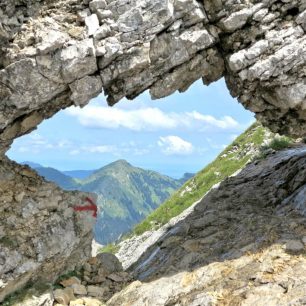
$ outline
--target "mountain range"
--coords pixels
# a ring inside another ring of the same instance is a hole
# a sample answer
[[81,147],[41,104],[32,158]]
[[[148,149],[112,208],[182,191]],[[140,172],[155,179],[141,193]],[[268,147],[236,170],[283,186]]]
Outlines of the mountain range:
[[103,245],[114,241],[123,234],[131,230],[135,225],[144,219],[188,180],[194,175],[191,173],[187,173],[180,179],[171,178],[154,171],[141,169],[133,166],[124,160],[119,160],[96,170],[86,170],[62,171],[49,167],[45,167],[39,164],[31,162],[23,162],[35,170],[46,179],[55,183],[65,190],[78,190],[98,194],[97,203],[99,210],[97,221],[95,228],[95,240]]

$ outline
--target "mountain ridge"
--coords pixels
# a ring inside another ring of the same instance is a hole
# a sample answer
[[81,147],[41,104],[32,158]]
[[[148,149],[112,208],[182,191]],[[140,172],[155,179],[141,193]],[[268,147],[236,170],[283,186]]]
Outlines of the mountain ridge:
[[191,174],[186,174],[180,179],[175,179],[152,170],[146,170],[139,167],[135,167],[124,159],[119,159],[96,170],[92,170],[90,175],[83,178],[72,178],[63,172],[50,167],[44,167],[38,164],[29,162],[24,163],[34,166],[36,171],[46,179],[55,183],[64,189],[69,190],[78,190],[97,194],[97,204],[99,208],[97,223],[95,227],[95,236],[97,241],[102,244],[110,243],[117,239],[123,234],[131,230],[134,225],[140,222],[170,196],[174,191],[178,189]]
[[118,160],[97,170],[90,176],[81,182],[80,191],[93,192],[99,195],[97,202],[99,207],[102,211],[95,227],[96,237],[97,241],[103,244],[117,239],[122,234],[130,230],[132,226],[138,223],[154,210],[178,188],[182,185],[180,182],[151,170],[146,170],[133,166],[125,160]]
[[84,179],[90,175],[95,171],[97,171],[94,169],[92,170],[72,170],[60,171],[66,175],[70,176],[71,178],[78,179]]

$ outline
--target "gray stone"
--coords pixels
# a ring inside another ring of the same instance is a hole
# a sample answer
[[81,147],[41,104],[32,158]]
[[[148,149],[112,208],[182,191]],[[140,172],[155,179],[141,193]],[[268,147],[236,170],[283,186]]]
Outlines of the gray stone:
[[302,24],[301,25],[305,31],[306,29],[306,10],[305,10],[301,13],[300,13],[296,20],[298,24]]
[[305,250],[305,246],[304,245],[301,241],[297,240],[291,240],[286,243],[286,250],[289,252],[300,252],[304,250]]
[[92,15],[86,17],[85,19],[85,23],[87,28],[87,32],[88,36],[90,36],[94,35],[97,30],[98,30],[99,26],[99,22],[98,18],[96,14],[92,14]]
[[75,82],[70,85],[70,88],[72,92],[72,94],[70,98],[74,103],[74,104],[78,106],[82,106],[86,105],[88,100],[95,97],[102,92],[102,82],[100,77],[98,76],[87,76],[83,78],[75,81]]
[[72,288],[66,288],[64,289],[58,289],[53,292],[54,297],[55,301],[59,303],[60,304],[65,305],[69,305],[70,301],[74,300],[75,298]]
[[105,291],[105,288],[104,288],[97,286],[88,286],[87,288],[87,292],[89,296],[96,297],[102,297]]
[[98,28],[94,35],[94,39],[97,40],[101,40],[111,35],[112,31],[109,25],[105,24],[102,25],[102,26]]
[[95,52],[92,39],[88,39],[81,42],[63,49],[61,53],[61,59],[63,62],[62,75],[63,73],[63,79],[70,82],[96,72],[98,68],[95,57]]
[[227,32],[232,32],[243,27],[246,23],[249,18],[252,14],[251,10],[249,9],[243,9],[243,10],[236,12],[231,15],[221,22],[221,24]]
[[85,295],[87,294],[87,290],[85,286],[83,285],[78,284],[74,284],[70,286],[72,287],[70,288],[72,288],[75,295]]
[[18,302],[13,305],[18,306],[53,306],[54,304],[54,298],[52,293],[48,292],[47,293],[39,294],[34,294],[30,297],[27,298],[21,302]]
[[105,8],[107,4],[105,0],[94,0],[89,3],[89,7],[92,12],[96,12],[100,9],[104,9]]
[[124,282],[125,280],[120,274],[116,273],[113,273],[109,275],[108,274],[107,278],[115,282]]
[[254,20],[259,22],[268,14],[269,10],[267,8],[263,8],[265,9],[262,9],[255,13],[253,17]]
[[67,40],[68,42],[69,37],[67,34],[56,30],[50,29],[47,34],[47,35],[46,39],[44,36],[43,41],[44,42],[37,46],[37,48],[39,52],[39,54],[47,54],[56,50],[62,47]]
[[97,255],[97,262],[99,269],[102,269],[106,276],[115,272],[119,272],[123,271],[122,265],[116,256],[110,253],[101,253]]
[[76,284],[76,285],[80,285],[81,284],[81,280],[79,278],[75,277],[71,277],[71,278],[66,279],[60,282],[61,285],[66,288],[67,287],[71,287]]

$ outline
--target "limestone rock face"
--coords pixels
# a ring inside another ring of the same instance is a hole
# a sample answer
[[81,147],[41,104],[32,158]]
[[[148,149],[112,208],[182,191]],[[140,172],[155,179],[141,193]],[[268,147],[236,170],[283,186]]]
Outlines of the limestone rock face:
[[[250,164],[237,175],[229,178],[213,189],[198,203],[182,216],[173,220],[156,233],[154,241],[150,240],[152,235],[121,244],[121,249],[118,254],[120,259],[124,257],[123,253],[128,253],[130,261],[125,260],[124,266],[130,265],[128,271],[138,279],[108,301],[107,305],[178,305],[182,306],[197,305],[234,305],[302,305],[305,301],[306,279],[306,240],[305,215],[306,198],[299,196],[305,188],[306,176],[306,146],[300,148],[287,150],[273,154],[265,160]],[[133,252],[135,257],[133,262]]]
[[[43,119],[72,104],[83,106],[92,98],[104,90],[111,105],[124,97],[133,98],[149,88],[153,99],[171,95],[176,90],[185,91],[192,83],[201,78],[206,85],[224,76],[231,93],[247,108],[256,113],[258,119],[274,131],[299,136],[306,135],[306,80],[305,63],[306,54],[305,15],[306,4],[304,0],[259,1],[251,0],[232,1],[226,0],[211,1],[179,0],[130,0],[94,0],[44,1],[3,0],[0,5],[0,70],[0,137],[2,153],[6,150],[14,138],[30,131]],[[22,122],[34,113],[38,115],[37,120],[21,128]]]
[[[15,138],[30,132],[41,122],[62,109],[72,105],[84,106],[103,89],[111,106],[124,97],[131,99],[148,89],[153,98],[160,98],[171,94],[176,91],[185,91],[195,81],[202,78],[207,85],[225,76],[230,91],[245,107],[256,113],[257,118],[274,131],[299,136],[306,136],[306,5],[305,0],[152,0],[31,0],[2,0],[0,4],[0,213],[0,301],[6,295],[22,286],[37,275],[52,279],[70,263],[81,261],[90,250],[90,215],[78,218],[72,212],[72,205],[80,200],[81,193],[64,193],[40,179],[32,172],[9,162],[4,155]],[[289,201],[297,209],[305,211],[302,201],[305,197],[305,188],[301,187]],[[186,241],[183,248],[196,252],[199,245]],[[176,239],[164,243],[164,247],[174,243]],[[203,302],[207,297],[199,296],[199,304]]]
[[0,304],[4,297],[22,287],[29,281],[35,282],[40,280],[52,282],[56,279],[58,275],[72,269],[90,256],[91,244],[93,234],[92,230],[95,220],[90,212],[75,212],[73,206],[82,205],[82,201],[88,194],[77,192],[64,192],[53,184],[46,182],[27,166],[21,166],[6,160],[0,162],[0,285]]

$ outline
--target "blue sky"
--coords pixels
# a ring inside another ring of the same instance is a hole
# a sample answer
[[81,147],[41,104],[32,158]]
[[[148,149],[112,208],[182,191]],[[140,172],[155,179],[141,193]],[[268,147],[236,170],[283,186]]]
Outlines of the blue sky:
[[186,93],[178,93],[166,98],[152,101],[148,93],[144,93],[133,101],[124,100],[111,108],[107,106],[105,98],[102,94],[91,101],[89,105],[82,109],[74,107],[62,111],[40,125],[37,130],[16,140],[8,154],[10,158],[19,162],[30,161],[62,170],[97,169],[109,163],[119,159],[125,159],[135,166],[155,170],[173,177],[179,177],[186,172],[197,172],[216,157],[233,139],[247,128],[254,120],[253,114],[247,111],[234,99],[230,96],[223,79],[207,87],[203,85],[201,81],[194,83]]

